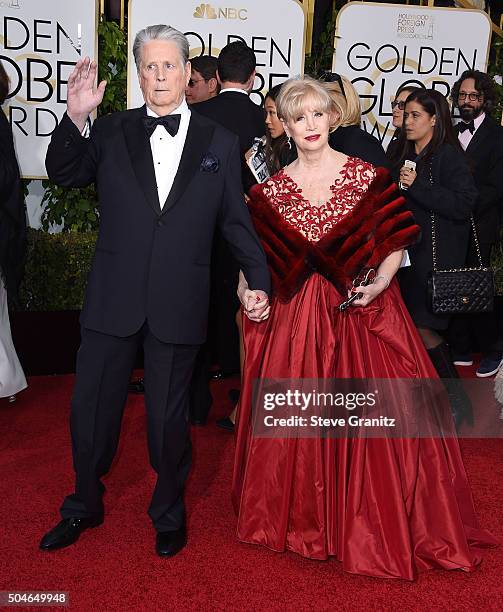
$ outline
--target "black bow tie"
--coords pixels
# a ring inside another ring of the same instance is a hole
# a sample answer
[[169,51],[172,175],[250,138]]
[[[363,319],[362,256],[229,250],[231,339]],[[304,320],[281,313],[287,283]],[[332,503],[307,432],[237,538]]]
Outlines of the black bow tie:
[[459,133],[460,131],[461,135],[463,133],[467,130],[469,130],[472,135],[475,131],[474,121],[472,119],[469,123],[462,121],[458,124]]
[[168,133],[172,136],[176,135],[179,129],[181,114],[172,114],[161,117],[154,117],[147,115],[143,117],[143,120],[145,128],[149,137],[152,135],[156,128],[156,127],[160,125],[164,127]]

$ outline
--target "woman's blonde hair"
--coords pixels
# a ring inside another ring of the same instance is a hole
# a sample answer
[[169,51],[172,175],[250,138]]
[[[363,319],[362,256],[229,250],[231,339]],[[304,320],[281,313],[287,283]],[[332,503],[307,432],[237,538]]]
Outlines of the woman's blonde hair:
[[[279,118],[286,122],[301,115],[306,106],[307,102],[311,102],[318,111],[332,115],[335,113],[342,116],[342,110],[338,102],[333,99],[325,85],[309,76],[302,76],[287,80],[282,86],[276,101],[277,114]],[[334,123],[331,127],[331,131],[340,125],[340,119],[334,116]]]
[[360,99],[358,94],[352,83],[346,77],[341,75],[341,79],[344,87],[344,95],[342,92],[340,86],[336,81],[324,83],[334,103],[340,108],[341,120],[339,124],[342,127],[356,125],[361,126],[361,112]]

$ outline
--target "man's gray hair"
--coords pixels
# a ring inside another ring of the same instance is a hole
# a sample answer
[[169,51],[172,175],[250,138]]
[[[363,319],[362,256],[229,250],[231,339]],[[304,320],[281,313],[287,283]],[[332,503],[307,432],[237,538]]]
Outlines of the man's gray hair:
[[133,46],[133,53],[137,69],[140,70],[141,56],[141,51],[144,44],[153,40],[161,40],[172,41],[177,45],[182,61],[184,67],[189,58],[189,44],[187,38],[178,30],[170,26],[161,24],[146,27],[136,34]]

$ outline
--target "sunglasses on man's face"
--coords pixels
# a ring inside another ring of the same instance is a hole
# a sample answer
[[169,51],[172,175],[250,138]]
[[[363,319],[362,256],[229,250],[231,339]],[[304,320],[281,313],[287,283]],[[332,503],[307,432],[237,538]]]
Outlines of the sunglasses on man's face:
[[391,103],[391,108],[394,109],[397,107],[400,110],[404,110],[405,106],[405,101],[401,101],[393,100]]
[[188,84],[188,86],[192,88],[193,87],[198,83],[206,80],[204,79],[194,79],[190,78]]

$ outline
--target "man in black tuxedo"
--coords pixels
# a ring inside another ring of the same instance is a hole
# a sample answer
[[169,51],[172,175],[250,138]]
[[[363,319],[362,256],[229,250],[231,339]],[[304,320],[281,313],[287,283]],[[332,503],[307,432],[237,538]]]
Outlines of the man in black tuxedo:
[[[466,70],[453,86],[451,95],[454,105],[458,107],[462,119],[456,126],[459,140],[469,159],[479,193],[474,215],[481,256],[483,265],[488,266],[490,261],[491,248],[499,239],[499,232],[503,199],[503,128],[490,117],[489,113],[496,103],[496,94],[493,82],[490,76],[477,70]],[[476,373],[478,377],[486,377],[494,375],[502,363],[503,349],[503,340],[499,331],[499,326],[493,313],[468,314],[454,317],[449,330],[449,337],[455,365],[472,365],[472,339],[476,337],[483,357]],[[467,259],[467,266],[479,266],[479,261],[472,236]]]
[[[49,178],[63,186],[83,186],[96,181],[100,205],[100,229],[81,318],[82,343],[78,353],[76,379],[71,411],[72,448],[76,478],[75,492],[66,498],[61,509],[63,520],[42,539],[39,547],[48,551],[75,543],[83,530],[102,523],[104,486],[99,479],[108,472],[117,448],[129,378],[139,344],[144,348],[147,423],[150,461],[158,476],[148,512],[157,531],[156,550],[160,556],[173,556],[186,545],[186,533],[183,488],[192,461],[188,427],[188,390],[196,354],[205,339],[209,293],[210,257],[215,225],[219,226],[252,287],[256,287],[262,307],[266,305],[270,281],[265,258],[243,199],[237,138],[217,124],[189,110],[183,95],[190,77],[189,48],[185,36],[167,25],[150,26],[137,34],[133,49],[145,106],[101,118],[94,123],[90,136],[86,139],[87,119],[103,99],[105,81],[95,88],[96,64],[87,58],[78,62],[68,82],[68,110],[52,137],[46,161]],[[251,316],[259,316],[259,307]]]
[[[212,322],[210,339],[206,347],[201,350],[194,373],[191,395],[191,414],[193,421],[200,424],[205,423],[212,401],[209,389],[209,367],[213,351],[220,366],[220,374],[230,373],[239,369],[239,341],[236,314],[239,304],[236,294],[238,280],[239,266],[221,234],[217,232],[212,265],[212,294],[210,316]],[[239,137],[243,183],[246,192],[256,182],[245,161],[245,154],[251,147],[256,137],[261,138],[265,132],[265,115],[263,109],[250,99],[249,93],[252,89],[255,78],[256,60],[253,50],[241,41],[235,41],[225,46],[218,57],[217,76],[221,89],[218,96],[197,104],[193,108],[198,112],[222,125]],[[234,425],[226,418],[217,423],[231,429]]]

